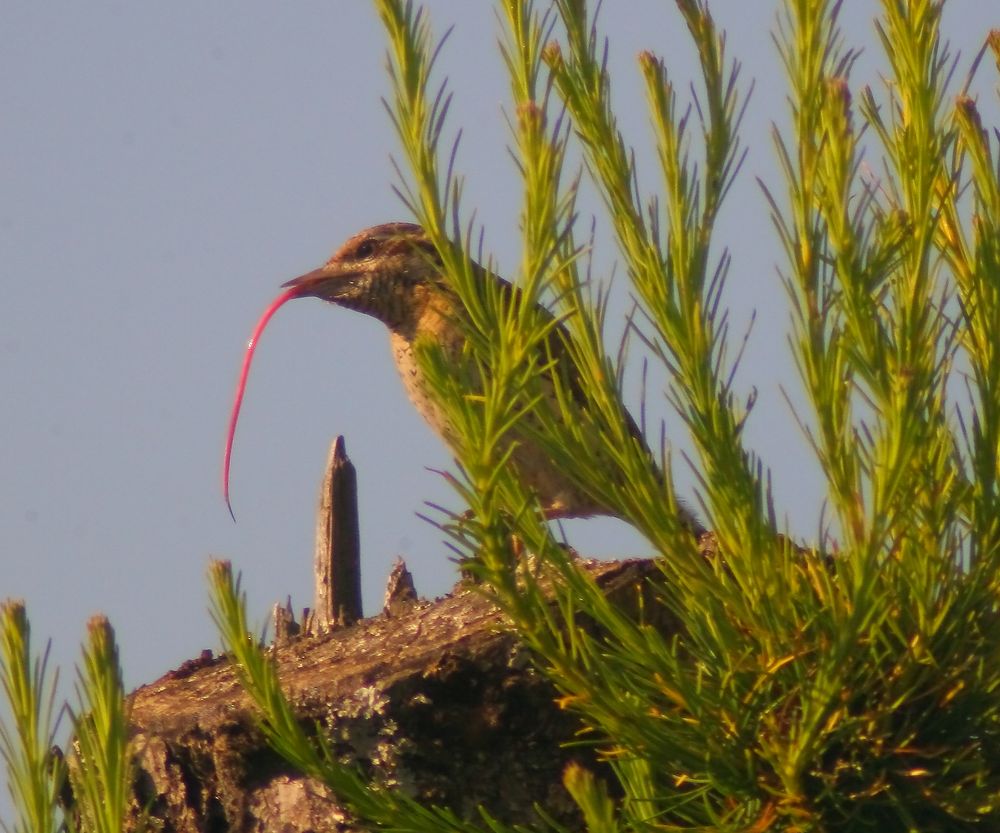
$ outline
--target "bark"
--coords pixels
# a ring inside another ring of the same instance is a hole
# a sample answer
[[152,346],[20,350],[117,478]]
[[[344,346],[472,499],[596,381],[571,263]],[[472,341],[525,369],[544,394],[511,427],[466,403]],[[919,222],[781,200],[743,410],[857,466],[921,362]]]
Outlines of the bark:
[[[580,727],[573,715],[556,707],[553,687],[532,665],[491,604],[478,592],[465,588],[437,602],[396,602],[383,614],[331,632],[288,637],[274,649],[282,684],[305,724],[317,727],[374,779],[392,784],[425,802],[448,806],[464,817],[475,818],[480,804],[503,821],[537,823],[532,807],[536,802],[571,829],[580,827],[573,804],[560,783],[563,770],[571,758],[599,769],[586,747],[565,747]],[[299,775],[267,747],[256,727],[253,710],[226,659],[203,655],[132,695],[132,722],[138,753],[136,807],[147,807],[151,829],[166,831],[261,831],[286,833],[356,829],[345,811],[321,784]],[[631,601],[653,568],[650,561],[587,564],[605,590]]]

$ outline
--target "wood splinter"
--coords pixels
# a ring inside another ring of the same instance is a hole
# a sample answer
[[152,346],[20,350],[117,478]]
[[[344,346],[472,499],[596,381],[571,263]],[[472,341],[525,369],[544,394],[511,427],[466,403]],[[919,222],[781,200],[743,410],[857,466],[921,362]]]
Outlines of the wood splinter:
[[401,615],[419,600],[415,588],[413,577],[402,557],[397,558],[388,579],[384,598],[383,613],[389,616]]
[[280,602],[274,604],[272,611],[272,617],[274,629],[274,642],[277,646],[286,644],[301,631],[301,626],[296,622],[289,595],[283,607]]
[[331,445],[319,500],[314,561],[315,591],[315,602],[311,632],[320,633],[352,624],[362,618],[359,533],[356,470],[347,455],[344,437],[339,435]]

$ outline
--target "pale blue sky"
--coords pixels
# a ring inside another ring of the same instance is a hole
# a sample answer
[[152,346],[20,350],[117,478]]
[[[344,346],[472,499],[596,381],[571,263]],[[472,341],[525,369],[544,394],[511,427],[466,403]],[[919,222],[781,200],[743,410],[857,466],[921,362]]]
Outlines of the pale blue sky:
[[[456,577],[438,531],[415,516],[425,498],[455,506],[451,491],[428,469],[449,467],[450,456],[406,402],[390,360],[385,331],[375,321],[313,301],[286,305],[262,340],[246,399],[233,463],[234,526],[221,499],[219,479],[226,420],[245,342],[256,319],[283,281],[315,267],[350,234],[373,223],[410,217],[391,190],[396,142],[379,97],[387,93],[382,31],[366,2],[94,3],[7,1],[0,12],[0,258],[4,293],[0,311],[0,595],[26,598],[39,647],[48,636],[67,683],[88,615],[103,610],[117,627],[128,686],[150,681],[217,641],[207,613],[204,572],[209,555],[229,557],[244,576],[255,619],[289,593],[297,609],[311,603],[311,551],[317,488],[329,441],[340,432],[359,471],[365,608],[377,613],[385,578],[396,555],[406,556],[422,594],[443,594]],[[760,397],[745,436],[773,470],[778,507],[797,536],[811,537],[816,527],[823,487],[779,387],[799,388],[785,345],[789,308],[774,267],[780,256],[755,176],[778,185],[769,133],[771,120],[784,117],[784,88],[770,37],[774,3],[726,0],[712,5],[743,68],[743,88],[757,80],[742,136],[751,153],[724,212],[720,235],[734,250],[729,293],[737,339],[754,308],[758,317],[739,380],[744,395],[755,385]],[[465,207],[485,223],[487,244],[507,272],[517,261],[518,178],[505,148],[508,90],[495,45],[497,23],[490,3],[429,0],[435,29],[456,26],[440,61],[455,93],[451,125],[465,128],[458,165],[468,176]],[[672,2],[606,0],[603,11],[622,126],[639,151],[649,188],[657,182],[649,162],[649,129],[634,57],[644,47],[665,56],[682,88],[690,77],[693,58]],[[590,520],[569,525],[570,538],[584,554],[642,554],[646,545],[621,523]],[[946,30],[968,60],[999,16],[988,0],[953,0]],[[849,40],[869,48],[854,80],[875,83],[874,2],[846,1],[843,20]],[[682,494],[690,495],[692,479],[681,460],[675,462]],[[986,65],[980,90],[993,91],[995,81]],[[667,433],[681,449],[687,440],[676,426]],[[607,267],[614,251],[606,245],[596,260]],[[652,411],[676,422],[658,399]]]

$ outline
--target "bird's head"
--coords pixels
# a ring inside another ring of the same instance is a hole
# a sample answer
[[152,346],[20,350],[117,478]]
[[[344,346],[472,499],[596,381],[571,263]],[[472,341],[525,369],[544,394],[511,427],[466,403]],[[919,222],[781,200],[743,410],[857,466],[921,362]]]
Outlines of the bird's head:
[[393,328],[405,323],[406,316],[411,313],[415,294],[421,287],[437,281],[440,271],[440,259],[434,247],[420,226],[410,223],[394,222],[371,227],[353,236],[342,245],[323,266],[284,284],[296,297],[314,297],[371,315]]

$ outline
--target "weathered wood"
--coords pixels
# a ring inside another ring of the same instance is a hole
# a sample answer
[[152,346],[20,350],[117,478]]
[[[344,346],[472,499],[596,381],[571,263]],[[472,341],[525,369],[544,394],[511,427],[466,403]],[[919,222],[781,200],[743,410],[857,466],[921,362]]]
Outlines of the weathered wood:
[[[569,746],[580,726],[572,714],[556,706],[556,691],[533,667],[495,607],[474,587],[435,602],[415,601],[397,614],[380,616],[315,637],[300,636],[272,649],[280,681],[304,726],[323,732],[342,760],[354,759],[369,776],[431,804],[446,805],[465,818],[476,818],[479,804],[507,823],[537,823],[533,808],[537,802],[572,830],[583,825],[561,782],[566,763],[576,759],[600,774],[602,765],[586,747]],[[268,748],[257,728],[255,712],[226,659],[204,656],[132,694],[131,722],[141,769],[135,787],[135,813],[146,807],[154,829],[181,833],[222,829],[234,833],[330,833],[354,829],[345,810],[322,785],[299,774]],[[606,592],[625,607],[635,606],[639,589],[657,570],[651,561],[583,563]]]
[[399,615],[418,600],[413,577],[402,557],[398,557],[388,578],[384,598],[383,613],[387,615]]
[[300,633],[301,627],[295,619],[290,596],[283,607],[280,603],[275,603],[272,610],[272,619],[274,631],[274,643],[279,644],[285,644],[293,637]]
[[311,625],[313,632],[321,633],[336,627],[348,626],[362,617],[360,562],[360,535],[359,531],[356,470],[346,454],[346,444],[343,436],[338,436],[331,445],[325,474],[321,488],[317,521],[314,561],[315,603]]

